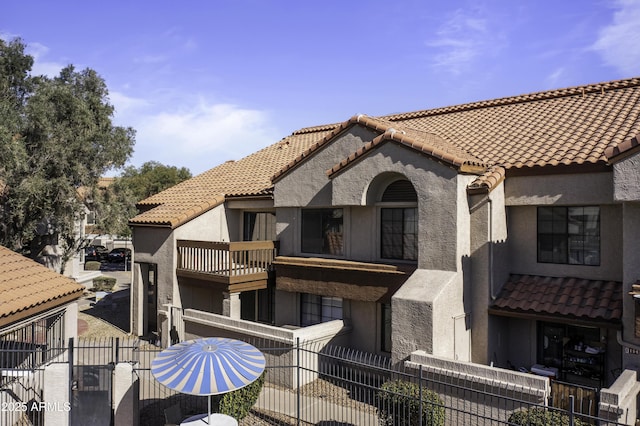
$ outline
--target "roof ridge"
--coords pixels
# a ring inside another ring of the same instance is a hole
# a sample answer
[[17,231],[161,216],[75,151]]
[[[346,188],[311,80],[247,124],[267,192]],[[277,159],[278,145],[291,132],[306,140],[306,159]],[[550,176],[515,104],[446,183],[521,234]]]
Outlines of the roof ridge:
[[631,87],[640,86],[640,77],[633,77],[633,78],[590,84],[559,89],[555,89],[487,100],[478,101],[450,106],[403,113],[396,113],[377,117],[391,121],[399,121],[442,114],[477,109],[508,105],[537,101],[548,99],[556,99],[565,97],[595,93],[599,93]]
[[291,134],[291,136],[295,135],[299,135],[313,133],[322,132],[334,129],[342,125],[342,122],[339,123],[327,124],[308,127],[302,128],[295,131]]

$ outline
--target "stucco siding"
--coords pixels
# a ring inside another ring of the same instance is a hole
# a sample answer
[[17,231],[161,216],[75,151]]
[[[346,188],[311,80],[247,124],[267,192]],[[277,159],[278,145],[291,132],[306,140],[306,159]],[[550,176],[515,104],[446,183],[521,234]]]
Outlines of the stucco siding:
[[[458,208],[459,190],[458,175],[456,171],[425,156],[419,155],[407,148],[391,143],[387,143],[334,178],[333,201],[335,205],[359,205],[373,198],[366,191],[377,177],[391,173],[396,173],[405,177],[412,183],[418,198],[419,234],[419,252],[418,267],[422,269],[456,270],[459,264],[458,238]],[[354,192],[352,188],[361,188],[359,192]],[[351,238],[358,239],[360,235],[352,235]],[[373,229],[374,235],[378,233]]]
[[274,207],[293,207],[332,206],[332,181],[326,176],[326,171],[360,148],[367,142],[372,140],[377,134],[361,126],[353,126],[317,152],[308,160],[304,162],[276,182],[274,189]]
[[591,279],[622,280],[622,244],[622,210],[620,205],[600,205],[601,220],[600,227],[600,247],[601,259],[600,266],[593,266],[562,264],[537,263],[537,206],[529,206],[509,207],[508,211],[509,223],[509,246],[511,265],[511,273],[560,277],[573,277]]
[[229,227],[227,221],[227,214],[224,204],[216,207],[192,220],[182,225],[174,230],[175,239],[210,241],[230,241],[229,234]]
[[524,176],[509,177],[505,182],[505,204],[509,206],[557,204],[555,205],[590,205],[609,204],[613,202],[613,174],[608,172],[600,173]]
[[450,271],[416,270],[409,279],[395,294],[392,298],[392,357],[395,361],[404,359],[417,349],[442,356],[453,357],[453,337],[451,331],[452,318],[464,313],[460,307],[462,300],[453,300],[452,296],[458,293],[462,278],[459,274]]
[[614,164],[613,180],[614,196],[615,200],[620,201],[640,201],[640,154],[636,154]]

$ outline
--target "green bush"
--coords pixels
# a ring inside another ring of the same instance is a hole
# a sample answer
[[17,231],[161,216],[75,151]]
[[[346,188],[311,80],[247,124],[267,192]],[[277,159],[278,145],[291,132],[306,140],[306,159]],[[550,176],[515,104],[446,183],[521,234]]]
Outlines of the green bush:
[[[508,424],[516,426],[569,426],[569,415],[557,411],[553,411],[540,407],[534,407],[532,408],[519,410],[512,413],[508,419]],[[575,417],[574,418],[574,426],[585,426],[588,424]]]
[[[391,424],[395,426],[410,426],[419,425],[420,399],[420,390],[417,384],[401,380],[393,380],[384,383],[380,389],[378,403],[379,414],[382,424]],[[422,388],[422,425],[427,426],[441,426],[445,424],[445,412],[444,403],[436,392]]]
[[92,290],[97,292],[98,291],[112,291],[116,283],[116,278],[111,277],[101,276],[93,280],[93,286]]
[[92,271],[99,271],[100,269],[101,263],[97,261],[89,261],[85,262],[85,270]]
[[239,421],[248,415],[251,409],[256,402],[258,398],[264,383],[264,378],[265,374],[263,373],[259,378],[250,384],[242,388],[219,396],[217,412],[228,415]]

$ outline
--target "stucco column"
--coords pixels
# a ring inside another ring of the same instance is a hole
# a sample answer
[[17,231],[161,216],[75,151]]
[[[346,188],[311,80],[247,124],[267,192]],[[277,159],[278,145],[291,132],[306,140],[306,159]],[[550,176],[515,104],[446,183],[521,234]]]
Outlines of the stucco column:
[[115,425],[132,426],[137,426],[139,423],[138,403],[139,399],[139,385],[137,377],[133,371],[135,365],[128,363],[116,363],[113,379],[113,401],[114,407]]
[[51,364],[45,367],[43,389],[44,393],[43,398],[43,402],[47,404],[44,408],[44,423],[50,425],[65,425],[69,424],[71,406],[70,401],[69,372],[69,364],[64,363],[58,364]]
[[77,301],[66,306],[65,312],[65,336],[68,340],[69,337],[77,338],[78,328],[78,306]]
[[235,319],[240,319],[241,315],[240,316],[241,308],[240,293],[238,292],[229,293],[228,291],[223,293],[224,298],[223,303],[223,315]]

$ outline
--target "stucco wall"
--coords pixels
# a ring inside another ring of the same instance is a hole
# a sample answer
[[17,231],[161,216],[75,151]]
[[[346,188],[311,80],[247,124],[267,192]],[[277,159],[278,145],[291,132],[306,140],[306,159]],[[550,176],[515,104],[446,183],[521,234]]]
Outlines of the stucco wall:
[[460,300],[450,300],[451,292],[456,292],[462,281],[461,274],[448,271],[420,270],[415,271],[409,279],[392,297],[392,358],[396,361],[403,360],[416,350],[423,350],[428,353],[436,353],[441,356],[453,358],[453,347],[452,318],[464,314]]
[[[625,368],[633,368],[640,371],[640,338],[635,337],[635,322],[636,304],[640,303],[627,293],[632,290],[632,285],[640,280],[640,203],[636,202],[625,202],[622,207],[623,213],[622,230],[622,247],[621,256],[623,264],[623,275],[621,279],[623,283],[622,293],[623,297],[623,328],[624,332],[621,341],[623,347],[626,347],[623,353],[623,363]],[[629,345],[636,346],[632,347],[629,351]]]
[[134,259],[131,291],[132,295],[131,300],[132,309],[131,316],[131,332],[135,335],[144,335],[146,331],[146,323],[148,319],[145,314],[146,306],[146,287],[142,279],[139,263],[150,263],[157,264],[158,306],[174,301],[173,285],[175,280],[175,261],[174,256],[175,246],[172,231],[168,228],[146,227],[133,227],[132,231],[135,254]]
[[505,182],[505,202],[508,206],[525,205],[545,205],[549,204],[566,205],[588,205],[609,204],[613,202],[613,174],[608,172],[601,173],[579,174],[545,175],[508,177]]
[[[177,260],[176,253],[176,239],[192,240],[217,241],[229,241],[229,233],[227,229],[227,219],[224,205],[220,205],[173,230],[169,228],[137,226],[132,229],[136,264],[145,263],[155,264],[157,268],[157,294],[158,308],[168,303],[181,306],[181,296],[184,295],[190,302],[213,307],[217,306],[219,297],[213,295],[205,298],[196,290],[187,289],[183,292],[178,289],[176,273]],[[142,280],[141,268],[135,265],[133,267],[131,328],[132,333],[139,335],[145,334],[146,315],[144,314],[146,299],[145,294],[146,290]]]
[[477,363],[488,364],[495,359],[494,353],[501,350],[499,335],[502,331],[500,322],[492,319],[487,312],[487,306],[491,304],[508,278],[509,270],[510,254],[507,247],[507,226],[506,209],[504,205],[504,185],[500,184],[489,194],[471,196],[469,201],[471,238],[470,244],[471,260],[466,285],[466,294],[469,294],[467,304],[471,306],[472,342],[472,360]]
[[332,206],[332,184],[325,172],[350,154],[354,152],[367,142],[372,140],[377,134],[365,128],[355,125],[340,135],[331,143],[324,147],[292,171],[276,182],[274,190],[274,207],[293,207]]
[[[405,177],[412,183],[418,198],[419,234],[419,252],[418,267],[423,269],[456,270],[460,260],[460,253],[457,240],[459,236],[457,229],[458,223],[459,177],[456,171],[425,156],[419,155],[414,151],[393,143],[386,143],[333,179],[333,205],[361,205],[369,198],[367,189],[378,176],[390,173],[396,173]],[[379,232],[375,226],[367,232],[376,237],[374,246],[377,251]],[[360,240],[361,235],[351,234],[350,240]],[[376,225],[375,216],[368,223]]]
[[352,332],[349,338],[349,343],[352,348],[372,353],[380,353],[381,344],[380,339],[380,323],[378,306],[376,303],[351,300],[349,303],[349,319],[347,323],[351,326]]
[[508,208],[509,228],[509,241],[508,245],[510,253],[511,272],[517,274],[541,275],[545,276],[562,277],[569,276],[590,279],[601,279],[622,281],[622,210],[620,205],[600,205],[601,218],[600,237],[601,266],[594,266],[542,263],[537,263],[537,206],[513,206]]
[[640,154],[636,154],[633,156],[629,157],[614,164],[613,178],[614,198],[618,201],[640,201]]

